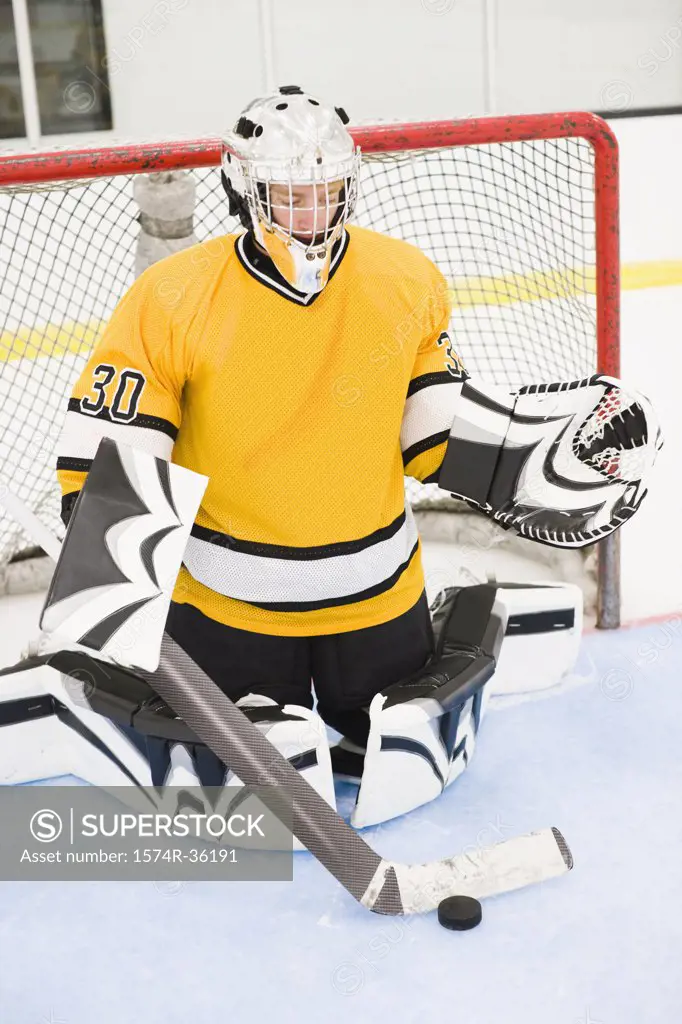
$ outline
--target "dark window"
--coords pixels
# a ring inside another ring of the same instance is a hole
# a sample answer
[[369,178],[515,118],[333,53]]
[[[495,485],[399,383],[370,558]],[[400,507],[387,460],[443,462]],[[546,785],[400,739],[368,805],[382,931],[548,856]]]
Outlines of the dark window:
[[13,13],[11,0],[0,0],[0,138],[9,138],[25,136],[26,132],[23,110]]
[[108,129],[112,127],[109,84],[106,71],[105,48],[101,0],[28,0],[29,19],[39,107],[41,135]]

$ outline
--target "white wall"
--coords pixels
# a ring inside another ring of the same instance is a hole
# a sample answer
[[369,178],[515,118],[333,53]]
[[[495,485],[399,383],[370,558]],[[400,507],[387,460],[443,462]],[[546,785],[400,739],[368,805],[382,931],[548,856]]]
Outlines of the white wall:
[[621,253],[623,262],[682,259],[682,199],[680,195],[680,184],[682,168],[682,115],[657,117],[613,120],[611,124],[619,142],[621,175]]
[[[679,465],[682,458],[682,410],[678,384],[682,367],[682,347],[680,340],[682,320],[682,286],[623,292],[621,314],[621,376],[649,396],[660,419],[666,441],[648,496],[636,518],[622,530],[622,613],[624,621],[668,613],[682,609],[682,547],[676,543],[669,521],[680,501]],[[682,203],[678,189],[682,164],[682,116],[613,121],[612,125],[619,139],[621,162],[621,251],[624,265],[639,261],[682,260]]]
[[250,0],[168,0],[168,9],[138,0],[104,0],[104,13],[115,134],[130,138],[146,138],[182,134],[215,134],[232,121],[241,108],[264,88],[258,4]]
[[[454,6],[447,0],[347,0],[342,4],[320,5],[307,0],[287,0],[273,5],[274,64],[278,82],[299,84],[340,104],[357,120],[407,120],[449,118],[485,112],[483,49],[484,43],[483,4],[478,0],[458,0]],[[442,15],[429,12],[429,8],[445,10]]]
[[682,0],[504,0],[344,0],[343,4],[304,0],[155,0],[104,0],[105,25],[112,64],[111,86],[116,132],[128,137],[147,135],[151,129],[183,134],[219,130],[273,78],[273,84],[299,84],[346,107],[356,121],[431,119],[490,113],[572,109],[622,109],[682,103]]
[[508,112],[569,109],[620,110],[682,103],[682,4],[677,0],[510,0],[501,0],[497,5],[496,30],[496,70],[498,110]]
[[[249,100],[271,84],[299,84],[345,107],[356,121],[432,119],[492,113],[571,109],[627,109],[682,103],[682,0],[454,0],[344,0],[343,4],[306,0],[103,0],[115,138],[130,139],[220,132]],[[89,142],[92,138],[75,135],[42,139],[44,144]],[[99,133],[91,140],[102,141],[108,133]]]

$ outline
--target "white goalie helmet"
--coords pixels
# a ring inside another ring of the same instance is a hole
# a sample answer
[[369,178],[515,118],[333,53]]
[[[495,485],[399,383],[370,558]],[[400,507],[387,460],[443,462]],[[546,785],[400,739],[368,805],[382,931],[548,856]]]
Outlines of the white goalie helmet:
[[222,180],[230,202],[230,212],[239,216],[243,225],[254,234],[257,242],[269,255],[282,277],[295,289],[305,294],[320,292],[328,282],[332,251],[353,211],[356,202],[360,152],[346,126],[348,118],[343,110],[323,103],[296,86],[283,86],[276,93],[253,101],[242,113],[233,129],[224,134],[222,152]]

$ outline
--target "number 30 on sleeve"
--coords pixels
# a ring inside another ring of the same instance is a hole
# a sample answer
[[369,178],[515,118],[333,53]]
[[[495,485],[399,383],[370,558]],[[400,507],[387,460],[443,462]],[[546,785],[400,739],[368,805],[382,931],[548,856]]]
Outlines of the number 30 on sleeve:
[[[135,418],[140,398],[146,383],[146,378],[141,372],[127,368],[120,372],[114,396],[109,408],[111,419],[120,422],[129,422]],[[116,377],[116,370],[112,365],[102,363],[97,365],[93,372],[93,380],[91,394],[80,399],[81,412],[95,416],[105,407],[107,392]]]

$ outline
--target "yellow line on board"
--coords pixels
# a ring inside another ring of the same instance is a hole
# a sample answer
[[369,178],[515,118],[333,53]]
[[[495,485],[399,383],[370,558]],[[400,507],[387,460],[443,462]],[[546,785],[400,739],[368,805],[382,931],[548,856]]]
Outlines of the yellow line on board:
[[[480,306],[504,306],[523,301],[539,301],[583,296],[595,292],[594,267],[562,270],[540,271],[528,274],[503,275],[498,277],[468,277],[456,278],[451,281],[450,292],[454,307],[459,310]],[[58,357],[68,353],[76,355],[88,355],[105,325],[100,321],[94,320],[86,323],[49,324],[38,328],[22,328],[15,334],[9,331],[0,334],[0,364],[22,359],[34,360],[40,357]],[[621,269],[621,288],[626,291],[682,285],[682,260],[625,263]]]
[[669,261],[653,261],[623,264],[621,270],[621,290],[634,290],[682,285],[682,260],[671,260]]
[[548,300],[594,294],[595,286],[594,268],[564,269],[566,270],[540,271],[524,274],[510,274],[497,277],[466,277],[451,279],[450,295],[456,309],[470,308],[482,305],[491,306],[511,305],[517,302]]
[[9,331],[0,334],[0,364],[22,359],[34,360],[41,356],[58,357],[67,353],[88,355],[105,325],[100,321],[90,321],[86,323],[49,324],[33,329],[21,328],[16,334]]
[[[474,307],[480,305],[508,305],[521,301],[536,301],[584,296],[595,292],[595,279],[594,266],[574,269],[556,270],[545,272],[540,271],[522,275],[506,275],[498,277],[470,277],[452,280],[450,292],[454,305],[459,309]],[[640,262],[623,264],[621,268],[621,290],[626,291],[682,285],[682,260]]]

